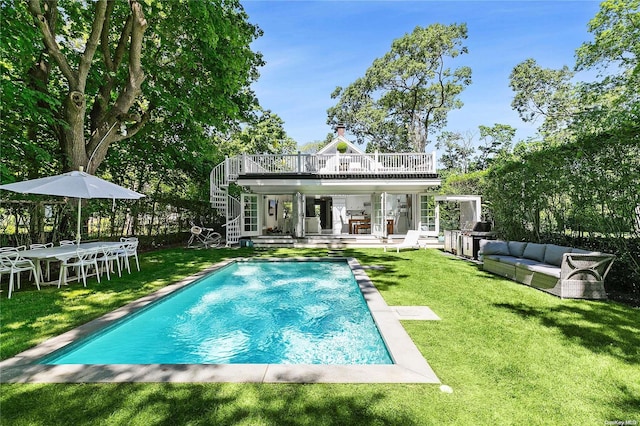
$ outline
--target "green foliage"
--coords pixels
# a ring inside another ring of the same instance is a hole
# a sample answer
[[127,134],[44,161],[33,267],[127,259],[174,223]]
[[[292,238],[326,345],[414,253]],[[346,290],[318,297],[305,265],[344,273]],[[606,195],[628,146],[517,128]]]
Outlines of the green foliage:
[[640,237],[636,208],[640,205],[640,129],[636,122],[628,124],[615,132],[580,137],[577,141],[559,146],[530,151],[493,167],[487,175],[485,196],[489,203],[496,222],[496,227],[503,237],[514,240],[545,241],[552,239],[576,238],[593,239],[605,236],[609,239],[608,248],[615,247],[614,253],[632,261],[625,263],[619,260],[613,269],[628,270],[619,274],[635,276],[632,281],[610,279],[616,288],[640,292],[640,264],[637,253],[630,252],[631,241]]
[[640,226],[637,208],[640,204],[640,141],[639,137],[640,109],[640,67],[638,61],[640,30],[640,1],[608,0],[602,2],[598,14],[588,23],[595,40],[584,43],[577,51],[576,71],[598,71],[597,78],[594,82],[572,82],[573,73],[566,66],[559,70],[543,69],[531,58],[514,67],[509,83],[516,94],[512,104],[525,122],[545,118],[540,130],[542,141],[517,144],[511,158],[505,157],[492,165],[485,193],[496,221],[496,227],[505,238],[553,242],[611,252],[618,256],[608,281],[608,291],[640,292],[640,255],[638,248]]
[[594,35],[594,40],[583,44],[577,51],[577,62],[576,69],[581,70],[597,67],[604,73],[611,71],[616,74],[625,76],[637,82],[640,77],[640,46],[638,42],[640,38],[640,0],[606,0],[601,3],[601,9],[589,23],[588,28]]
[[508,125],[495,123],[492,127],[481,125],[479,126],[480,134],[480,139],[483,143],[478,148],[479,154],[475,161],[474,168],[481,170],[487,169],[493,162],[502,157],[503,158],[509,155],[512,149],[512,142],[515,136],[516,129]]
[[336,146],[336,150],[341,153],[345,153],[347,151],[348,147],[347,143],[343,141],[340,141]]
[[298,146],[298,150],[302,153],[307,154],[312,154],[317,152],[322,148],[327,145],[330,141],[329,142],[316,140],[316,141],[306,143],[300,146]]
[[600,11],[589,23],[589,30],[594,36],[594,40],[583,44],[576,52],[577,61],[576,70],[597,70],[599,80],[579,85],[580,103],[588,109],[577,118],[572,130],[577,133],[599,132],[603,129],[615,129],[624,121],[640,121],[640,63],[639,59],[640,47],[640,0],[608,0],[602,2]]
[[473,135],[468,133],[465,138],[461,133],[457,132],[444,131],[437,137],[436,148],[442,150],[440,156],[439,161],[443,171],[443,176],[452,173],[465,173],[469,171],[471,160],[471,156],[475,150],[472,145],[473,139]]
[[462,103],[458,97],[464,88],[471,83],[471,69],[464,66],[453,69],[449,67],[458,56],[467,53],[467,48],[463,44],[468,35],[465,23],[448,25],[434,24],[426,28],[416,27],[413,32],[393,41],[391,50],[382,57],[375,60],[364,76],[345,88],[338,87],[331,96],[339,99],[337,104],[328,110],[328,124],[344,123],[357,138],[359,143],[369,142],[368,151],[375,149],[385,152],[423,152],[428,143],[428,137],[446,125],[448,111],[462,107]]
[[257,68],[263,64],[261,55],[250,50],[250,44],[262,34],[259,28],[249,23],[247,14],[237,0],[196,1],[151,2],[147,7],[147,14],[152,21],[145,38],[144,51],[150,53],[143,57],[142,65],[148,75],[142,91],[157,121],[172,123],[181,140],[188,141],[194,131],[202,135],[213,129],[219,132],[225,132],[241,122],[249,120],[258,103],[249,85],[258,78]]
[[47,65],[38,45],[39,38],[37,30],[31,23],[32,19],[26,8],[25,2],[11,1],[2,1],[0,5],[0,11],[3,21],[0,33],[0,127],[2,131],[1,145],[2,159],[0,166],[0,182],[7,183],[19,180],[18,176],[36,177],[57,169],[60,156],[56,150],[55,133],[51,130],[61,123],[54,111],[60,106],[60,101],[44,90],[42,76],[46,74]]
[[534,59],[528,59],[514,67],[510,77],[510,87],[515,93],[512,103],[512,108],[518,112],[524,122],[533,122],[540,118],[544,120],[540,128],[541,133],[546,136],[556,135],[560,131],[565,128],[578,108],[574,85],[571,81],[575,74],[566,66],[559,70],[541,68]]
[[468,195],[481,194],[485,192],[486,180],[488,172],[486,169],[473,172],[460,174],[456,174],[456,173],[448,175],[442,186],[440,191],[442,194],[453,195]]
[[277,115],[267,110],[261,112],[260,116],[248,123],[239,131],[232,132],[226,137],[220,134],[217,136],[218,148],[226,155],[232,156],[240,153],[259,154],[290,154],[295,152],[297,146],[295,141],[287,135],[284,129],[284,121]]
[[[91,2],[64,1],[56,2],[0,2],[3,18],[3,29],[0,33],[1,79],[0,123],[3,129],[0,181],[4,183],[55,174],[82,164],[90,172],[146,194],[146,198],[132,206],[133,232],[147,232],[137,221],[164,218],[187,206],[194,216],[202,216],[209,197],[209,172],[226,154],[211,135],[239,132],[240,123],[256,121],[257,100],[250,88],[262,63],[261,55],[252,51],[250,45],[262,32],[250,22],[238,0],[197,1]],[[70,123],[66,103],[71,90],[82,92],[85,104],[80,107],[75,129]],[[50,26],[59,54],[43,45],[43,34],[33,22],[38,11]],[[132,20],[134,5],[144,12],[139,27],[145,27],[141,40],[139,61],[133,43]],[[83,211],[114,218],[124,213],[91,204]],[[139,93],[128,86],[135,67],[140,67],[144,76]],[[278,136],[282,151],[296,145],[289,139]],[[89,37],[94,29],[101,36],[96,40]],[[86,54],[93,47],[89,40],[96,42],[94,55]],[[106,20],[98,19],[104,6]],[[130,106],[123,99],[133,95]],[[86,76],[84,87],[80,77],[84,72]],[[236,147],[231,154],[242,151]]]

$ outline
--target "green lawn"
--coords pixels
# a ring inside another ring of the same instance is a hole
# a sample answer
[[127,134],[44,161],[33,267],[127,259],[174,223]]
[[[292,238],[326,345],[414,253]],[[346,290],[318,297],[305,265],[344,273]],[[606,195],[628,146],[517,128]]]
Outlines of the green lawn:
[[[402,323],[443,383],[453,388],[453,393],[441,392],[438,385],[352,384],[320,384],[298,385],[268,384],[107,384],[1,385],[0,425],[51,425],[108,424],[145,425],[411,425],[450,424],[603,425],[607,421],[640,421],[640,310],[611,302],[564,300],[482,272],[476,265],[444,255],[436,250],[383,253],[381,249],[346,250],[345,255],[355,257],[364,265],[385,266],[367,271],[389,305],[426,305],[441,317],[441,321],[407,321]],[[18,290],[9,301],[4,290],[0,302],[1,334],[0,355],[4,359],[200,269],[226,257],[254,255],[326,255],[326,250],[188,250],[172,249],[141,255],[141,271],[99,284],[92,279],[86,289],[76,284],[64,289]]]

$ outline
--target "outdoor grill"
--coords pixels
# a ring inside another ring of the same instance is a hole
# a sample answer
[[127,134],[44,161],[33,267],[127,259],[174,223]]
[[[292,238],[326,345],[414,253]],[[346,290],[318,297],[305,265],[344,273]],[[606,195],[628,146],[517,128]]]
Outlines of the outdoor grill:
[[470,258],[477,259],[481,239],[495,239],[495,233],[491,229],[491,222],[472,222],[466,224],[465,229],[460,230],[460,234],[462,255]]

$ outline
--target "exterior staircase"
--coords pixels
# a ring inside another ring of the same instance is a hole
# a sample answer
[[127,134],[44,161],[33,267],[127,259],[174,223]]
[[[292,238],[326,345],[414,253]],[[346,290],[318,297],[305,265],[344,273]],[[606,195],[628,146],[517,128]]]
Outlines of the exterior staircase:
[[229,167],[229,159],[227,158],[212,170],[210,176],[210,197],[212,208],[216,209],[219,213],[225,216],[226,237],[225,240],[227,246],[238,244],[240,237],[240,218],[241,208],[240,201],[232,196],[228,193],[230,178],[237,177],[237,174],[233,175],[228,173]]

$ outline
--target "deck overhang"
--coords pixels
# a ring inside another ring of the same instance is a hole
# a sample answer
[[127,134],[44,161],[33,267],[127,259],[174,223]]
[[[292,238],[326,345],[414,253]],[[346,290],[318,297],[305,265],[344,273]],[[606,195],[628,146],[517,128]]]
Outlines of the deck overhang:
[[237,183],[242,186],[251,188],[252,192],[259,194],[285,194],[296,193],[322,195],[340,194],[344,195],[380,193],[384,192],[393,193],[419,193],[427,191],[441,185],[441,180],[437,174],[429,174],[400,176],[396,174],[391,175],[370,175],[336,174],[332,175],[306,174],[284,174],[274,175],[246,174],[238,176]]

